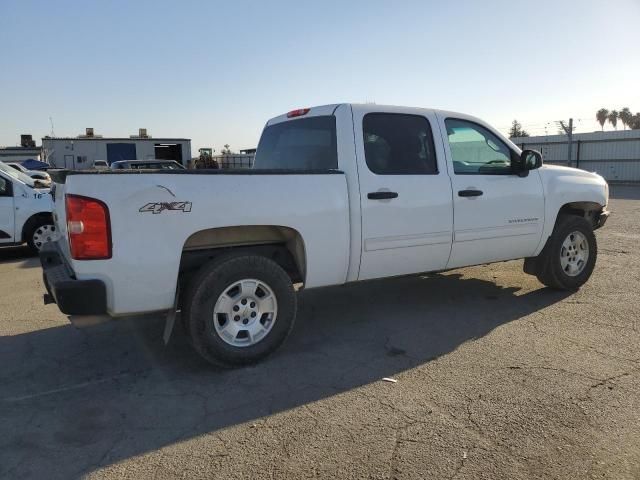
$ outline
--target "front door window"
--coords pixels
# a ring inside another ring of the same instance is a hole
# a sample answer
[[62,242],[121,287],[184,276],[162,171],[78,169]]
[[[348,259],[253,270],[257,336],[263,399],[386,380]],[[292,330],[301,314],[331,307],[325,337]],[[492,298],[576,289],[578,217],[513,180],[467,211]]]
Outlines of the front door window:
[[490,175],[511,174],[514,154],[508,146],[494,134],[487,129],[475,123],[463,120],[449,118],[445,121],[454,170],[456,175]]

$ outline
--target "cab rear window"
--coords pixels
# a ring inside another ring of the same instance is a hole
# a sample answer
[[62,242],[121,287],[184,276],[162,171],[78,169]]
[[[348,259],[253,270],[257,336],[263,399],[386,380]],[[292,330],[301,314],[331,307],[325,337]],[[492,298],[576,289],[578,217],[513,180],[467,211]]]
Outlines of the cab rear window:
[[338,163],[336,141],[336,125],[334,116],[319,116],[283,122],[266,127],[259,142],[254,163],[254,169],[283,169],[316,170],[338,169]]

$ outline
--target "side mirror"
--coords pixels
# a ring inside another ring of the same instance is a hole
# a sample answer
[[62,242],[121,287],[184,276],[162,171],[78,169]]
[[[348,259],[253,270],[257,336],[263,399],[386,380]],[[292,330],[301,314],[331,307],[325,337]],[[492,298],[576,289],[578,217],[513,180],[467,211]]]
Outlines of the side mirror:
[[541,153],[537,151],[526,149],[522,151],[520,158],[520,170],[527,172],[541,167],[543,162]]

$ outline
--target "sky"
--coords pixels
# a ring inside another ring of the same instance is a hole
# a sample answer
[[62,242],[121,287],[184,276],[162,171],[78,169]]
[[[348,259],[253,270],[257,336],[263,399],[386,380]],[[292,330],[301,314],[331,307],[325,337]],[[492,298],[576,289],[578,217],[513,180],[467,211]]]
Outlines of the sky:
[[144,126],[153,137],[191,137],[194,157],[199,147],[210,146],[219,151],[225,143],[234,150],[255,147],[267,119],[296,108],[340,102],[360,102],[440,108],[477,115],[505,132],[515,118],[532,134],[557,133],[554,121],[574,117],[578,132],[599,129],[594,113],[600,108],[640,110],[640,58],[639,47],[640,0],[435,1],[425,0],[220,1],[106,0],[100,1],[0,0],[0,145],[17,145],[20,133],[31,133],[38,139],[54,130],[56,136],[76,136],[90,126],[104,136],[130,136]]

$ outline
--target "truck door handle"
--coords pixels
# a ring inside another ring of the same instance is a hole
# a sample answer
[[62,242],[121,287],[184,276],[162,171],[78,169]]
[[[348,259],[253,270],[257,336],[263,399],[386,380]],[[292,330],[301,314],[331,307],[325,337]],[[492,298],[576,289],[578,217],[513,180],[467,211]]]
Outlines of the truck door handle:
[[483,195],[483,191],[479,190],[475,190],[469,189],[467,190],[460,190],[457,194],[461,197],[475,197]]
[[376,200],[391,199],[399,197],[397,192],[385,191],[378,191],[376,192],[371,192],[367,194],[368,199]]

